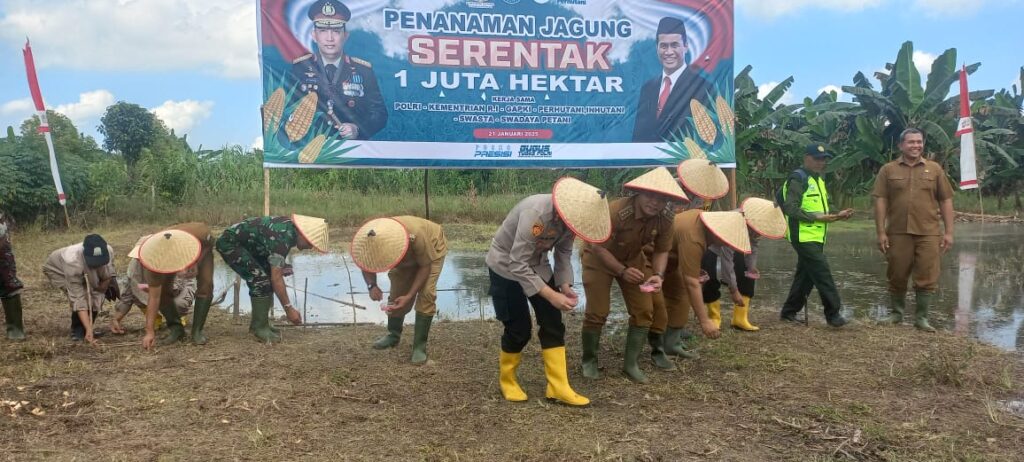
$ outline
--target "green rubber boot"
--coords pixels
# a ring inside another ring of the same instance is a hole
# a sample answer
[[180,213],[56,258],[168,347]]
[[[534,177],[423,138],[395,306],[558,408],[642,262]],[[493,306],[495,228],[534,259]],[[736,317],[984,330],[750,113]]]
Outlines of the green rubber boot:
[[691,359],[698,359],[699,355],[695,350],[685,348],[685,343],[683,340],[683,333],[685,329],[669,328],[665,331],[663,347],[666,354]]
[[914,326],[918,329],[927,332],[936,332],[936,329],[929,324],[928,319],[928,315],[931,302],[935,294],[930,292],[916,291],[916,309]]
[[6,298],[0,299],[5,315],[6,335],[9,340],[16,341],[25,341],[25,336],[22,313],[22,306],[20,294]]
[[388,333],[376,340],[372,347],[375,349],[385,349],[395,347],[399,342],[403,327],[404,317],[388,317],[387,327]]
[[883,323],[899,324],[902,323],[906,307],[906,299],[905,294],[898,295],[890,292],[890,299],[889,306],[890,312],[889,316],[883,319]]
[[581,333],[582,358],[581,359],[583,376],[589,379],[600,379],[600,374],[597,357],[601,333],[601,329],[583,329]]
[[204,328],[211,305],[212,299],[208,297],[203,298],[197,298],[194,303],[191,330],[191,343],[197,345],[204,345],[209,341],[204,332]]
[[167,335],[158,341],[158,345],[170,345],[186,339],[184,327],[181,322],[181,317],[173,303],[173,298],[168,295],[171,300],[168,302],[161,303],[159,310],[161,314],[164,318],[166,323]]
[[411,359],[411,364],[420,365],[426,363],[428,358],[426,348],[433,316],[425,315],[417,312],[415,316],[414,335]]
[[643,349],[644,342],[650,329],[644,327],[630,326],[627,333],[624,351],[624,360],[623,371],[627,376],[631,380],[638,383],[648,383],[647,377],[639,366],[639,357]]
[[667,355],[664,346],[664,334],[660,334],[653,332],[648,332],[648,342],[651,348],[651,357],[654,365],[660,369],[668,371],[676,370],[676,366]]
[[252,308],[250,330],[256,338],[265,343],[273,343],[282,341],[280,335],[273,332],[270,327],[269,316],[270,309],[273,304],[273,296],[265,296],[263,297],[251,297],[251,304]]

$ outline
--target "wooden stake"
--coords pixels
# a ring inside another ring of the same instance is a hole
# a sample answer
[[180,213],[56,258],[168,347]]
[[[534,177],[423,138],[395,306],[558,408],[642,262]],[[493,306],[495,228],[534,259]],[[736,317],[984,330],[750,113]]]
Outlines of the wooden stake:
[[736,174],[737,166],[729,170],[729,176],[730,198],[730,210],[733,210],[737,208],[737,191]]
[[430,218],[429,193],[429,170],[425,169],[424,172],[424,188],[425,210],[425,217],[428,221]]

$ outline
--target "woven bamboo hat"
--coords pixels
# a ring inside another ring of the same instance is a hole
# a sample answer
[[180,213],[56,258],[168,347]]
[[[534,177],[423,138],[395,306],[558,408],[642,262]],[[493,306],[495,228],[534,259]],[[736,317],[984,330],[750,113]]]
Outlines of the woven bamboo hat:
[[784,237],[787,229],[787,222],[781,208],[772,201],[760,198],[748,198],[741,203],[740,210],[743,214],[748,226],[753,230],[762,236],[771,239],[780,239]]
[[168,229],[155,233],[145,240],[139,248],[138,254],[140,263],[149,271],[162,274],[172,274],[186,269],[196,263],[200,256],[202,248],[201,242],[193,235],[181,230]]
[[686,191],[707,200],[714,200],[725,196],[729,190],[729,183],[723,171],[711,161],[704,159],[687,159],[679,164],[677,168],[677,174]]
[[651,192],[667,196],[678,201],[689,201],[689,199],[667,168],[662,167],[658,167],[644,174],[625,184],[624,187],[637,191],[644,191]]
[[593,243],[603,243],[610,237],[611,231],[610,214],[605,192],[574,178],[565,177],[558,180],[555,184],[552,191],[552,201],[555,209],[562,221],[578,236],[585,241]]
[[138,239],[135,245],[132,249],[128,254],[128,258],[139,259],[139,253],[142,245],[148,238],[153,235],[144,235]]
[[408,232],[403,224],[392,218],[377,218],[364,223],[356,232],[353,238],[350,250],[351,255],[356,264],[364,271],[375,273],[387,271],[395,267],[405,256],[408,250],[409,244]]
[[291,218],[298,231],[319,253],[327,253],[328,235],[328,226],[326,220],[320,218],[301,215],[293,214]]
[[736,211],[729,211],[727,212],[702,212],[700,217],[706,228],[722,241],[732,248],[746,254],[751,254],[751,246],[747,229],[746,221],[741,213]]

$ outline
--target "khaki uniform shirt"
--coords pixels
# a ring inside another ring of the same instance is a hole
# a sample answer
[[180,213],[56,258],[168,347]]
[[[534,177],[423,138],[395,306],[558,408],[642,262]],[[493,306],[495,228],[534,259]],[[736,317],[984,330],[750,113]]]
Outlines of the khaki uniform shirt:
[[[96,290],[102,279],[116,277],[116,272],[113,264],[114,252],[112,247],[108,245],[110,261],[107,265],[93,269],[88,267],[85,262],[83,244],[79,243],[53,251],[49,256],[43,267],[44,272],[51,284],[65,291],[74,311],[87,311],[91,308],[98,311],[104,302],[104,292]],[[87,294],[85,277],[89,277],[89,283],[93,290],[91,294]]]
[[888,204],[886,220],[886,231],[891,234],[942,235],[941,222],[939,212],[939,202],[952,198],[952,189],[942,168],[935,162],[922,158],[913,165],[909,165],[901,158],[883,165],[878,174],[872,192],[872,196],[887,199]]
[[404,225],[409,235],[409,248],[405,256],[397,267],[416,266],[421,267],[428,266],[433,262],[442,258],[448,253],[447,244],[442,227],[438,224],[425,219],[413,216],[397,216],[392,218]]
[[[609,205],[612,224],[612,231],[610,239],[602,244],[596,244],[605,248],[620,262],[634,268],[643,268],[643,248],[648,244],[653,244],[653,253],[668,252],[672,246],[672,228],[674,213],[667,209],[660,214],[642,220],[637,218],[634,202],[637,195],[612,201]],[[584,248],[583,255],[585,265],[596,265],[603,267],[599,259],[593,255],[589,248],[592,243]],[[605,268],[609,273],[612,269]]]
[[[127,271],[128,285],[128,290],[122,292],[121,300],[119,300],[115,310],[119,312],[127,313],[133,305],[144,307],[148,305],[149,293],[139,288],[139,284],[146,284],[145,274],[148,273],[137,259],[130,258]],[[179,312],[188,312],[188,308],[192,306],[197,288],[197,281],[193,272],[182,272],[177,274],[174,280],[172,293],[174,297],[174,303]]]
[[700,218],[702,210],[688,210],[676,215],[672,224],[673,245],[670,254],[669,269],[674,265],[683,276],[698,278],[700,274],[702,258],[707,248],[705,228]]
[[[573,283],[571,256],[575,235],[562,221],[554,209],[551,194],[540,194],[528,197],[519,202],[508,214],[493,239],[486,257],[487,266],[503,278],[519,282],[526,296],[531,297],[540,292],[553,277],[556,286]],[[549,250],[554,254],[554,269],[548,257]]]

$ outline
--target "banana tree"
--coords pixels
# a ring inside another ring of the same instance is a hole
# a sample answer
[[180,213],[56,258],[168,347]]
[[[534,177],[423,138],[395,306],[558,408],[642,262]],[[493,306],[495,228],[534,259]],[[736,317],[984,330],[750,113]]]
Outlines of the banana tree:
[[[1020,196],[1024,186],[1024,126],[1024,92],[1013,85],[1010,90],[1004,89],[983,102],[975,103],[972,107],[972,115],[976,121],[975,140],[983,192],[990,194],[996,194],[1001,209],[1004,198],[1012,195],[1015,200],[1015,207],[1018,212],[1023,210]],[[1024,82],[1024,66],[1019,71]]]

